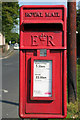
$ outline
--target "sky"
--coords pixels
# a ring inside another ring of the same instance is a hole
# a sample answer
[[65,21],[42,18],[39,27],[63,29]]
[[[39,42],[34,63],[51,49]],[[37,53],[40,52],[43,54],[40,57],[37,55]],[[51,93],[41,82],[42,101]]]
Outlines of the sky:
[[[20,6],[25,5],[65,5],[67,8],[67,0],[38,0],[36,3],[36,0],[18,0],[19,2],[19,4]],[[75,0],[77,4],[80,0]],[[71,2],[73,0],[68,0]],[[27,1],[27,2],[26,3],[26,1]]]
[[[22,6],[22,5],[65,5],[67,7],[67,2],[64,1],[64,0],[62,0],[63,2],[60,2],[60,0],[56,0],[59,1],[59,2],[56,2],[54,0],[38,0],[38,2],[36,2],[36,0],[27,0],[27,2],[25,2],[25,0],[19,0],[19,6]],[[24,1],[22,2],[22,1]],[[54,1],[54,2],[53,2]]]

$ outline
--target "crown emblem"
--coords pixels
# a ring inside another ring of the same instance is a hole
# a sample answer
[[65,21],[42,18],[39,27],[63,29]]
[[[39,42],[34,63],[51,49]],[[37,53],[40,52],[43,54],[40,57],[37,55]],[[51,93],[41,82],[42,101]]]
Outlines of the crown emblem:
[[45,41],[47,36],[43,33],[39,36],[39,37],[41,41]]

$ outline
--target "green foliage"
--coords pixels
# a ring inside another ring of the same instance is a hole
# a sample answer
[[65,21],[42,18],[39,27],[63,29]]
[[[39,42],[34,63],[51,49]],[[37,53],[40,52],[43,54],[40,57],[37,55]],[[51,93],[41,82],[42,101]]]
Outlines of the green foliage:
[[[78,32],[77,37],[77,56],[80,57],[80,51],[79,53],[80,49],[80,6],[79,8],[78,6],[77,15],[77,19],[76,20],[77,24],[77,28],[76,28]],[[78,5],[79,6],[79,2]]]
[[80,4],[79,6],[80,3],[78,1],[78,5],[77,16],[77,30],[80,34]]
[[72,103],[70,102],[67,106],[68,115],[67,118],[69,116],[71,118],[77,118],[79,114],[78,105],[78,101],[74,102],[76,103]]
[[[12,29],[16,27],[17,24],[18,26],[18,20],[17,19],[19,16],[19,6],[18,2],[3,2],[2,5],[2,32],[4,36],[5,34],[6,42],[9,42],[9,40],[13,39],[11,38],[16,36],[12,33]],[[18,36],[17,34],[16,37]]]
[[78,9],[77,12],[77,30],[80,34],[80,9]]
[[19,42],[19,34],[15,33],[10,33],[10,35],[7,35],[6,38],[7,38],[6,42],[9,43],[7,42],[11,41]]
[[[80,33],[78,33],[77,36],[77,56],[80,57]],[[79,29],[80,29],[80,28],[79,27]]]
[[79,112],[79,118],[80,116],[80,58],[78,58],[77,63],[77,82],[78,80],[77,89],[78,101],[79,102],[78,106]]
[[77,63],[77,97],[78,97],[76,102],[74,104],[70,102],[71,103],[67,104],[67,118],[77,118],[77,120],[79,119],[80,115],[80,58],[78,58]]
[[2,32],[2,5],[0,1],[0,32]]
[[77,63],[77,97],[78,97],[76,102],[75,103],[71,103],[71,101],[68,105],[67,103],[67,118],[77,118],[77,120],[79,120],[80,114],[80,58],[78,58]]

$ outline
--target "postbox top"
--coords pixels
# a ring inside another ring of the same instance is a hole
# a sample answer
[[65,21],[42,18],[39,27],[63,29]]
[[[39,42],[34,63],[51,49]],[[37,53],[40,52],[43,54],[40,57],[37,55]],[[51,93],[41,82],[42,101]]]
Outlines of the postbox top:
[[20,49],[66,49],[66,19],[67,21],[66,16],[66,7],[63,5],[25,5],[20,8]]
[[23,5],[22,7],[21,5],[20,12],[20,16],[21,20],[20,18],[20,24],[25,23],[23,24],[30,23],[59,23],[63,24],[64,20],[65,22],[66,7],[63,5]]

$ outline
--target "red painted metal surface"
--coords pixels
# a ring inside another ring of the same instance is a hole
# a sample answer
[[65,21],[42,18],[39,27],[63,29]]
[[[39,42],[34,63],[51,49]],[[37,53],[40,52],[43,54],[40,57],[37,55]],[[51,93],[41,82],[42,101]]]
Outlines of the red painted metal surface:
[[[67,61],[66,63],[67,57],[67,52],[66,54],[67,49],[66,40],[66,9],[65,7],[61,5],[53,6],[54,5],[48,6],[41,6],[37,5],[35,6],[22,6],[20,9],[20,92],[19,111],[20,117],[25,118],[65,118],[67,114],[66,95],[67,95],[66,90],[66,86],[67,72],[66,67]],[[33,86],[34,60],[52,60],[52,97],[34,97],[33,94]],[[45,56],[40,56],[40,50],[42,49],[46,49],[47,53],[46,51],[47,55]]]

